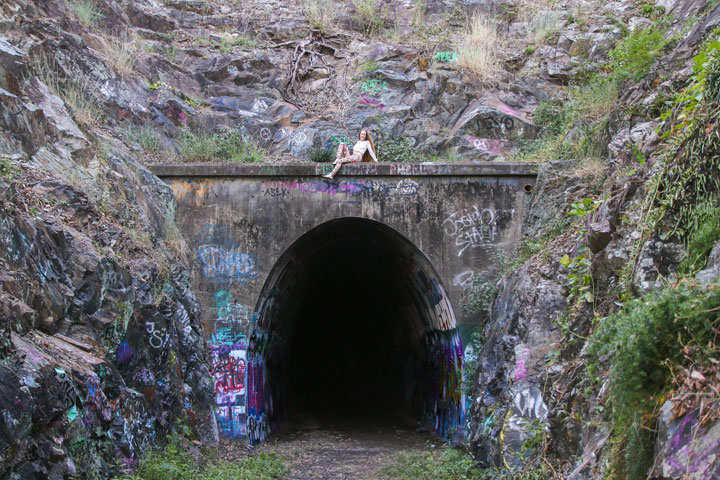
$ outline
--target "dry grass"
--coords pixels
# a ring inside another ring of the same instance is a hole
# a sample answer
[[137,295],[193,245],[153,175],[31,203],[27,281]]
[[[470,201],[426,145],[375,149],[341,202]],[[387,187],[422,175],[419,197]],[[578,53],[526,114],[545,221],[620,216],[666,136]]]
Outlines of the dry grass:
[[33,61],[33,69],[39,80],[47,86],[50,92],[62,99],[69,108],[71,114],[77,123],[86,126],[97,126],[103,118],[101,107],[97,101],[90,92],[90,83],[81,75],[70,78],[58,69],[56,65],[45,57],[39,57]]
[[328,0],[301,0],[303,12],[312,28],[319,30],[325,33],[329,32],[332,28],[336,20],[336,13],[338,7]]
[[538,45],[543,43],[549,38],[558,33],[562,26],[561,19],[559,12],[549,11],[541,11],[525,10],[523,16],[527,24],[527,37],[531,43]]
[[471,20],[469,25],[463,33],[457,48],[460,65],[469,70],[481,78],[492,78],[500,70],[500,64],[497,53],[500,41],[496,28],[489,19],[479,16],[475,16]]
[[125,77],[129,76],[133,73],[139,50],[139,44],[133,36],[128,36],[115,39],[103,39],[102,44],[103,52],[112,67],[119,75]]

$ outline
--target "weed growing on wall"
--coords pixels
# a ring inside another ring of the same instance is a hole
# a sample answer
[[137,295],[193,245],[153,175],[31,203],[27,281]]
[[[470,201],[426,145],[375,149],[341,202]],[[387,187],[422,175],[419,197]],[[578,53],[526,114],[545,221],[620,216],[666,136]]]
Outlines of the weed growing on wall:
[[302,0],[303,13],[313,29],[319,30],[324,33],[328,33],[334,26],[337,13],[337,8],[333,3],[328,0]]
[[376,34],[384,27],[384,23],[383,13],[380,4],[380,0],[353,0],[353,4],[358,16],[357,20],[364,32],[368,35]]
[[421,162],[426,161],[426,157],[415,148],[412,147],[411,140],[406,137],[393,137],[378,143],[378,158],[382,157],[382,161],[387,162]]
[[11,159],[7,157],[0,157],[0,176],[9,181],[10,181],[19,174],[20,170],[16,163]]
[[673,108],[663,116],[670,125],[664,136],[669,141],[669,147],[665,152],[662,169],[654,184],[653,213],[657,222],[665,221],[675,234],[685,239],[697,232],[707,221],[709,209],[720,204],[720,131],[717,127],[720,123],[720,31],[716,31],[709,41],[704,44],[700,52],[694,59],[694,73],[689,86],[680,93],[675,100]]

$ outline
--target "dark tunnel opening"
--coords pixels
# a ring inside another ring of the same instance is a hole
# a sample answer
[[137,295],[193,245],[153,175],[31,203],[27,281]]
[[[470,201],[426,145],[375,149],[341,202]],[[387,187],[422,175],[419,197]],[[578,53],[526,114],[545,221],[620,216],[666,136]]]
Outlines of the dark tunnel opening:
[[393,230],[377,222],[361,219],[347,218],[328,222],[312,230],[295,242],[278,261],[265,284],[256,308],[255,327],[251,334],[248,356],[248,435],[251,441],[263,440],[266,434],[299,419],[310,417],[323,422],[341,419],[346,422],[420,422],[428,424],[442,435],[456,434],[463,421],[463,403],[461,398],[462,348],[450,302],[430,262],[413,244]]

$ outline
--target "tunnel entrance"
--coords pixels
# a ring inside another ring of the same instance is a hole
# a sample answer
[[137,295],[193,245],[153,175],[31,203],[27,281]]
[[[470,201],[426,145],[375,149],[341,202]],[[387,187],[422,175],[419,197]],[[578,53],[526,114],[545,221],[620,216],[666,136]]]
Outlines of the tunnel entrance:
[[424,422],[443,436],[458,434],[463,422],[463,402],[461,398],[462,347],[450,301],[433,267],[419,249],[397,232],[378,222],[356,218],[346,218],[331,221],[316,227],[295,242],[279,259],[265,283],[255,310],[254,327],[249,339],[247,382],[247,433],[251,442],[262,441],[268,433],[300,417],[310,416],[321,421],[337,419],[366,421]]

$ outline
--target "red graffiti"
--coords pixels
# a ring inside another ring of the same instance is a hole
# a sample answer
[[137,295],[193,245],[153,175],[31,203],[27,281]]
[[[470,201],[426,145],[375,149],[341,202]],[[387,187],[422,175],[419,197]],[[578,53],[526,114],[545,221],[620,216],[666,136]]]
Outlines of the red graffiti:
[[234,391],[239,391],[245,389],[245,376],[246,364],[245,359],[233,357],[226,357],[217,360],[214,364],[212,373],[215,378],[215,393],[228,393]]

